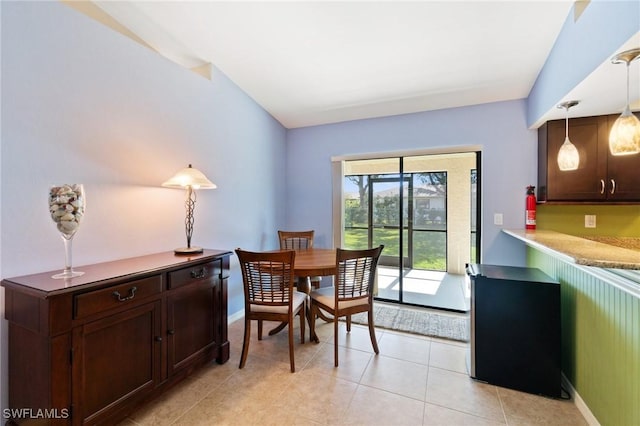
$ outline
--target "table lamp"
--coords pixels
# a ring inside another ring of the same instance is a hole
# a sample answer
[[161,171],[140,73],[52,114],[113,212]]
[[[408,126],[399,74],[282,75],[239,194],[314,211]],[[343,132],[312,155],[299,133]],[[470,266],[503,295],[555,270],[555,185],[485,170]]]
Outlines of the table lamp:
[[187,241],[187,246],[174,249],[175,254],[195,254],[204,252],[201,247],[191,247],[191,239],[193,231],[194,219],[193,213],[195,208],[196,196],[195,190],[200,189],[213,189],[218,187],[213,183],[200,171],[194,168],[189,163],[189,166],[179,171],[172,177],[161,185],[164,187],[181,189],[186,188],[186,197],[185,204],[186,210],[185,229]]

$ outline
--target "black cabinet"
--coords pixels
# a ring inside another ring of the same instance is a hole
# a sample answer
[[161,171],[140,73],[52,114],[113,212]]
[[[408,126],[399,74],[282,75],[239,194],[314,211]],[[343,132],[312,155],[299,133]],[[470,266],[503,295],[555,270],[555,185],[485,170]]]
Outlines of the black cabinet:
[[578,170],[562,171],[557,166],[557,154],[565,138],[565,120],[556,120],[547,122],[538,129],[538,201],[543,202],[549,201],[570,202],[640,202],[640,155],[618,156],[611,155],[608,146],[609,132],[619,114],[569,119],[569,136],[571,141],[577,148],[580,155],[580,164]]
[[466,268],[471,281],[471,312],[470,373],[472,378],[493,384],[526,392],[560,398],[561,387],[560,350],[560,285],[538,269],[528,268],[473,264]]

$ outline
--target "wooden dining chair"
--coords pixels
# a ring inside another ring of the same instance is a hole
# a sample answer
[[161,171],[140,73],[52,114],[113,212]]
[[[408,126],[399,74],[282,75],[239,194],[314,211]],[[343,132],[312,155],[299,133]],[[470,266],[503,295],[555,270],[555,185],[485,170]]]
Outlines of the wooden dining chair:
[[310,302],[311,310],[310,321],[311,335],[315,337],[315,319],[321,310],[333,315],[334,333],[334,365],[338,367],[338,318],[346,317],[347,332],[351,331],[351,315],[362,312],[368,312],[368,325],[371,342],[375,353],[379,353],[375,332],[373,314],[373,290],[377,265],[379,258],[384,246],[380,245],[376,248],[361,250],[351,250],[337,249],[336,258],[336,274],[334,287],[327,287],[312,291],[310,295]]
[[243,345],[239,368],[243,368],[246,362],[250,342],[251,326],[251,320],[258,320],[258,340],[262,340],[262,322],[266,320],[287,323],[288,327],[289,354],[291,372],[295,372],[294,348],[293,343],[293,320],[296,314],[300,316],[301,342],[304,344],[306,303],[307,295],[294,290],[294,278],[293,269],[295,257],[295,251],[267,252],[253,252],[236,249],[242,273],[245,301],[245,325]]
[[[279,242],[281,250],[304,250],[313,248],[314,234],[314,230],[302,231],[288,231],[278,230]],[[319,288],[322,277],[307,277],[310,288]]]

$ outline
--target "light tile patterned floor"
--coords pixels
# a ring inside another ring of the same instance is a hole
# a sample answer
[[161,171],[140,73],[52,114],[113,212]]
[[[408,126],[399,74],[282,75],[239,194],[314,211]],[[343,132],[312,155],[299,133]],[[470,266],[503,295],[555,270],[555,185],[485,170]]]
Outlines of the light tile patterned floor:
[[300,344],[299,333],[295,334],[296,373],[290,374],[286,330],[274,336],[257,341],[255,323],[247,363],[244,369],[238,369],[244,322],[240,320],[229,325],[229,339],[231,343],[231,359],[224,365],[212,364],[200,370],[176,387],[131,415],[122,425],[351,425],[542,425],[586,425],[585,421],[573,403],[528,394],[477,382],[469,378],[465,360],[466,344],[377,329],[380,355],[373,354],[367,329],[354,324],[351,333],[347,334],[344,324],[340,325],[339,355],[340,367],[333,368],[333,325],[320,322],[318,332],[321,342]]

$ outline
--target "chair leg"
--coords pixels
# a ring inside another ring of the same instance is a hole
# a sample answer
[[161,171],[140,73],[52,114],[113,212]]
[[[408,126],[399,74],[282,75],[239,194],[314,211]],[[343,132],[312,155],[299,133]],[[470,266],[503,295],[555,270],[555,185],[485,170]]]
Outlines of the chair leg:
[[263,320],[258,320],[258,340],[262,340],[263,330]]
[[241,369],[243,368],[246,362],[248,351],[250,340],[251,321],[245,315],[245,323],[244,336],[242,352],[239,367]]
[[294,351],[293,340],[293,314],[290,314],[288,326],[288,332],[289,350],[290,364],[291,372],[294,373],[295,371]]
[[373,317],[373,308],[371,307],[368,312],[368,324],[371,341],[375,354],[379,354],[379,351],[376,337],[375,332],[375,327]]
[[346,318],[346,326],[347,332],[350,332],[351,330],[351,315],[347,315]]
[[334,320],[334,366],[338,368],[338,342],[339,338],[338,337],[338,321],[337,312],[333,312]]

